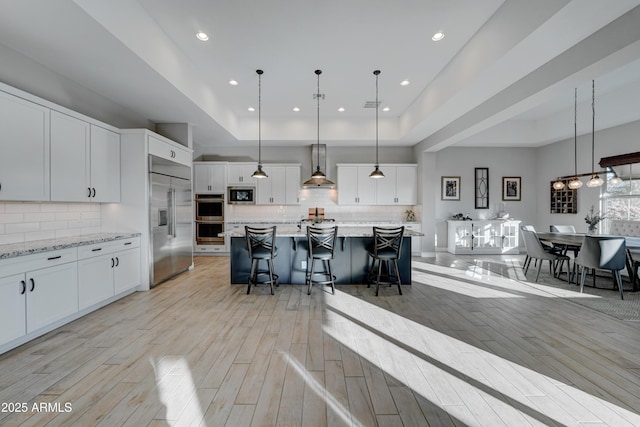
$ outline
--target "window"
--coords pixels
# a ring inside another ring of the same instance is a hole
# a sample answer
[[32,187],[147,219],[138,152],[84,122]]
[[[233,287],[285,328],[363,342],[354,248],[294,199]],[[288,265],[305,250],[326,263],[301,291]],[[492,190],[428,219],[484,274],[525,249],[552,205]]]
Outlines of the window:
[[614,185],[609,182],[613,178],[613,174],[608,174],[607,177],[606,187],[601,195],[601,204],[603,213],[606,218],[605,223],[605,230],[608,230],[611,219],[634,220],[640,220],[640,163],[634,163],[636,164],[617,166],[613,168],[617,174],[622,179],[622,183]]

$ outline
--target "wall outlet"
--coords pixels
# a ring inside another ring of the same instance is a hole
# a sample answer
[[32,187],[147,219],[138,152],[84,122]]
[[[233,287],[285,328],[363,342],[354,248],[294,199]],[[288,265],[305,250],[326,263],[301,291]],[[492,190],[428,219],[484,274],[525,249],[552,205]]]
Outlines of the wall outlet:
[[301,261],[301,267],[302,269],[306,269],[307,267],[307,262],[308,261],[305,260]]

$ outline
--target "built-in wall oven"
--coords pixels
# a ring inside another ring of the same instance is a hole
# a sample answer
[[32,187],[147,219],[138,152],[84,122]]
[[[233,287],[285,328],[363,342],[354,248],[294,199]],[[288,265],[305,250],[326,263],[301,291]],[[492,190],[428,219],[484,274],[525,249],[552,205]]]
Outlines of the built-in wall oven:
[[219,237],[220,233],[224,232],[224,194],[197,194],[195,200],[195,226],[196,244],[201,245],[224,245],[224,237]]

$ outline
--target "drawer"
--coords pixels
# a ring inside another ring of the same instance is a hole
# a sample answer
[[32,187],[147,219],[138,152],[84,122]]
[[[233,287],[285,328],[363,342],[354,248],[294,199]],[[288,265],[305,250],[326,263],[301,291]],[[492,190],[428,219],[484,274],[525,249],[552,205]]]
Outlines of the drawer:
[[78,246],[78,259],[85,259],[115,252],[122,250],[139,247],[140,243],[139,237],[134,237],[134,238],[114,240],[87,245]]
[[70,248],[43,252],[34,254],[0,260],[0,270],[3,276],[7,276],[45,268],[70,262],[75,262],[78,258],[77,248]]

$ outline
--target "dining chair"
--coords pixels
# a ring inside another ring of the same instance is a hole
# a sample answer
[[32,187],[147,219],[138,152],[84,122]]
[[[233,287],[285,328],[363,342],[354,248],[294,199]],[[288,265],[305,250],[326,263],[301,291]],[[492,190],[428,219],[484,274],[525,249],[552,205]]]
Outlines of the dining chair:
[[624,299],[623,292],[623,285],[620,271],[626,267],[626,242],[624,237],[592,236],[587,235],[584,238],[580,251],[575,261],[580,267],[580,273],[581,277],[580,286],[580,292],[583,293],[585,278],[584,269],[598,269],[609,270],[614,273],[615,282],[619,289],[621,299]]
[[[573,253],[574,260],[578,255],[580,248],[580,246],[561,244],[554,244],[553,246],[558,250],[565,256],[569,251]],[[550,225],[550,232],[560,233],[575,234],[576,232],[574,225]],[[575,276],[575,261],[574,263],[573,276]],[[569,278],[569,282],[571,283],[573,279]],[[594,273],[594,284],[595,282],[595,271]],[[577,278],[576,281],[577,284]]]
[[[335,294],[335,282],[336,278],[332,271],[331,262],[334,258],[338,226],[326,227],[316,227],[308,226],[307,231],[308,255],[309,261],[307,264],[306,280],[308,285],[308,295],[311,294],[312,285],[330,285],[332,290],[332,294]],[[316,261],[320,261],[323,271],[316,271],[315,266]]]
[[524,268],[525,276],[527,273],[531,259],[540,260],[535,281],[538,281],[542,265],[544,260],[549,260],[550,274],[555,277],[557,270],[561,270],[565,261],[569,262],[569,257],[559,253],[554,253],[546,250],[543,246],[535,232],[522,226],[521,231],[528,258]]
[[[399,294],[402,296],[401,281],[397,262],[401,255],[402,242],[404,231],[404,226],[391,228],[373,227],[374,240],[372,246],[368,248],[368,252],[372,259],[368,277],[368,288],[374,280],[375,275],[376,291],[375,295],[378,296],[380,284],[387,284],[390,286],[396,282]],[[386,263],[386,275],[382,272],[383,263]],[[377,261],[377,275],[375,267]],[[391,270],[390,262],[394,269]]]
[[[543,248],[547,251],[553,252],[557,252],[556,248],[554,248],[553,244],[544,241],[540,241],[540,242],[543,246]],[[536,232],[535,227],[531,225],[522,225],[524,226],[520,226],[521,230],[527,230],[531,231]],[[523,270],[529,261],[529,255],[527,254],[525,258],[525,260],[523,264]],[[534,260],[534,266],[537,266],[537,260],[538,259]]]
[[[251,268],[248,281],[247,294],[250,293],[252,285],[265,284],[270,284],[271,295],[275,295],[273,285],[278,286],[278,276],[275,272],[274,266],[275,258],[278,253],[277,247],[275,246],[276,226],[264,228],[257,228],[245,226],[245,233],[247,245],[251,262]],[[260,261],[265,261],[267,265],[265,270],[260,270]]]

